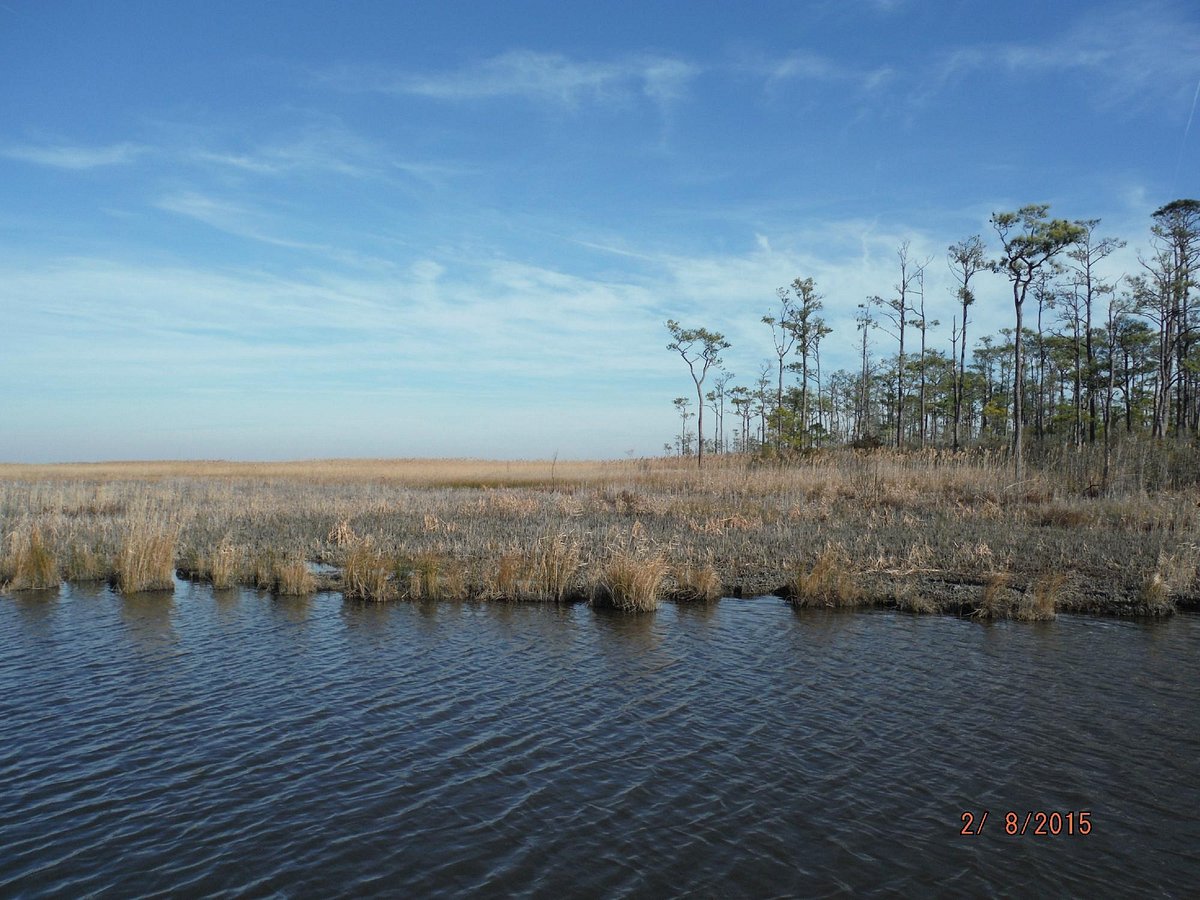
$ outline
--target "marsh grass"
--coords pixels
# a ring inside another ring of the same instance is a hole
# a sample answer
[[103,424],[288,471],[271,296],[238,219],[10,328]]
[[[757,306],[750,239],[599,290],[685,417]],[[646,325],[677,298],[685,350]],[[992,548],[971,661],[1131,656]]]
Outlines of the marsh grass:
[[601,566],[594,580],[592,594],[592,605],[616,608],[623,611],[638,612],[654,611],[659,607],[664,581],[669,571],[669,566],[664,556],[658,553],[627,548],[614,548]]
[[[429,595],[557,601],[594,594],[603,570],[623,551],[636,562],[663,557],[674,564],[657,593],[678,598],[710,596],[713,580],[743,596],[789,590],[796,602],[828,605],[863,602],[856,587],[872,601],[923,610],[925,601],[907,587],[918,584],[931,604],[1011,617],[1037,594],[1006,589],[982,606],[966,587],[1001,571],[1028,587],[1049,570],[1064,572],[1072,589],[1067,609],[1122,612],[1200,602],[1197,571],[1200,519],[1193,483],[1180,473],[1200,470],[1200,454],[1134,444],[1115,447],[1110,482],[1093,492],[1102,459],[1090,452],[1031,455],[1030,477],[1014,483],[1005,453],[821,451],[786,463],[714,455],[701,471],[686,460],[660,459],[596,463],[447,460],[335,460],[291,463],[122,463],[58,466],[0,466],[0,573],[13,581],[16,543],[37,526],[45,548],[69,581],[108,576],[134,584],[128,535],[156,522],[171,522],[181,569],[217,584],[278,584],[277,565],[293,555],[342,567],[347,596],[376,600]],[[796,562],[797,547],[817,548]]]
[[401,595],[404,599],[415,601],[432,601],[452,599],[464,599],[467,593],[467,586],[462,567],[454,561],[436,553],[426,552],[395,560],[394,581],[403,588]]
[[122,593],[135,593],[170,590],[174,588],[175,560],[175,550],[180,528],[169,523],[147,519],[141,519],[133,522],[125,533],[115,562],[115,581]]
[[993,621],[1010,617],[1013,605],[1010,597],[1011,593],[1010,587],[1011,577],[1007,572],[994,572],[987,577],[982,588],[979,604],[972,614],[974,617],[988,621]]
[[722,583],[719,575],[711,562],[702,562],[691,561],[671,567],[671,572],[675,584],[670,593],[671,599],[684,602],[711,602],[717,600],[722,595]]
[[349,547],[343,560],[343,594],[348,599],[381,602],[392,598],[396,592],[391,579],[394,561],[379,551],[370,539],[361,539]]
[[1157,571],[1150,574],[1143,582],[1137,597],[1138,604],[1137,610],[1141,615],[1156,616],[1169,615],[1175,611],[1175,605],[1171,597],[1171,593],[1167,580]]
[[1056,618],[1059,602],[1064,595],[1068,580],[1064,572],[1047,572],[1032,580],[1014,610],[1013,617],[1022,621],[1049,621]]
[[827,544],[810,566],[800,566],[787,584],[786,596],[790,602],[799,607],[819,606],[824,607],[845,607],[858,605],[863,599],[863,592],[851,566],[849,556],[844,546],[837,544]]
[[279,596],[305,596],[311,594],[315,591],[315,581],[302,555],[293,554],[288,556],[277,559],[274,566],[274,582],[271,590]]
[[221,590],[229,589],[235,586],[239,575],[239,554],[237,549],[226,539],[206,558],[204,568],[214,589]]
[[60,581],[58,562],[50,547],[44,539],[40,528],[35,525],[22,532],[15,532],[10,538],[11,573],[7,577],[9,582],[7,586],[12,590],[42,590],[57,587]]
[[102,552],[90,546],[72,543],[68,549],[63,575],[67,581],[75,583],[110,581],[115,575],[112,561]]

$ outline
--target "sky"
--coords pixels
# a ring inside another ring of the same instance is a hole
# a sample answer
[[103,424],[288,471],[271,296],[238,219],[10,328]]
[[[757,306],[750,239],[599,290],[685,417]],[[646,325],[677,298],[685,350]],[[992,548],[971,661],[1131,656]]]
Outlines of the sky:
[[[723,332],[734,384],[751,384],[774,351],[766,324],[780,286],[812,276],[833,332],[822,345],[822,369],[856,366],[856,305],[896,285],[898,246],[924,261],[931,344],[949,350],[954,287],[945,248],[977,232],[996,251],[991,213],[1047,202],[1054,217],[1101,219],[1096,233],[1129,241],[1105,263],[1110,278],[1137,271],[1154,209],[1178,197],[1200,197],[1200,9],[1191,0],[1123,3],[822,0],[811,2],[367,2],[0,0],[0,400],[0,460],[377,457],[606,458],[660,454],[679,428],[672,400],[693,390],[685,365],[667,350],[666,319]],[[1011,296],[1001,275],[980,275],[971,338],[1011,323]],[[890,337],[875,333],[876,353],[889,353]]]

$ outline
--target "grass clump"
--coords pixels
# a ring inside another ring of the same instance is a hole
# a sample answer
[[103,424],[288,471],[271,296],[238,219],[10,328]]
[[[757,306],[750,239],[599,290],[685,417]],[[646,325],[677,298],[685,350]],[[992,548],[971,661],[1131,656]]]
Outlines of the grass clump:
[[343,594],[348,599],[380,602],[390,599],[394,593],[391,577],[393,562],[377,550],[369,539],[362,539],[349,546],[343,566]]
[[971,616],[991,622],[1011,616],[1012,606],[1009,595],[1010,576],[1002,571],[989,575],[983,586],[979,603]]
[[224,540],[216,550],[206,558],[204,567],[214,589],[225,590],[234,587],[237,581],[239,567],[238,562],[238,552],[228,540]]
[[1067,581],[1066,574],[1059,572],[1054,572],[1041,575],[1032,581],[1016,606],[1014,618],[1023,621],[1049,621],[1055,619],[1058,600],[1063,594]]
[[34,526],[26,531],[14,533],[11,537],[11,574],[8,586],[10,590],[41,590],[58,587],[60,579],[58,563],[52,551],[44,539],[39,527]]
[[592,603],[597,606],[604,606],[626,611],[655,611],[659,606],[663,583],[669,571],[668,563],[662,555],[628,548],[611,551],[609,557],[602,565],[593,586]]
[[461,569],[443,556],[435,553],[423,553],[398,561],[395,571],[396,582],[404,587],[403,595],[405,599],[420,601],[433,601],[447,599],[462,599],[466,594],[465,579]]
[[711,563],[687,562],[672,569],[675,585],[670,595],[674,600],[688,602],[711,602],[720,598],[722,593],[722,583],[719,575]]
[[272,587],[273,592],[282,596],[305,596],[311,594],[315,591],[315,580],[309,569],[302,555],[294,554],[277,560],[274,569],[274,583]]
[[115,563],[115,577],[118,588],[124,593],[131,593],[174,589],[175,551],[179,527],[143,520],[132,522],[124,536]]
[[109,560],[90,546],[72,544],[69,548],[63,574],[66,580],[75,583],[107,581],[113,577],[113,568]]
[[541,536],[529,550],[504,553],[496,563],[494,571],[486,581],[483,593],[485,597],[502,600],[563,603],[576,587],[576,578],[581,565],[581,546],[579,541],[562,532]]
[[1176,611],[1168,581],[1156,570],[1148,576],[1143,583],[1137,597],[1137,609],[1140,614],[1151,616],[1162,616],[1171,615]]
[[798,607],[820,606],[830,608],[855,606],[863,601],[863,593],[851,568],[845,548],[839,544],[827,544],[810,568],[806,572],[802,567],[789,581],[786,588],[787,599]]

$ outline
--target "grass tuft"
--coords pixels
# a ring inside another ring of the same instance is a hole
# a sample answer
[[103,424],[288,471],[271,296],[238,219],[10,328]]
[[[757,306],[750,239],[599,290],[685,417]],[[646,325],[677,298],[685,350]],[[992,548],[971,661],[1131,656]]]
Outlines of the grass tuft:
[[1056,618],[1056,609],[1067,583],[1067,576],[1061,572],[1053,572],[1041,575],[1032,581],[1016,607],[1014,618],[1023,621],[1048,621]]
[[395,569],[395,577],[398,584],[405,585],[403,595],[405,599],[417,601],[432,601],[448,599],[463,599],[467,593],[465,579],[461,568],[440,554],[429,552],[398,560]]
[[593,586],[592,603],[597,606],[604,606],[626,611],[654,611],[659,607],[662,586],[670,568],[662,555],[629,548],[612,550],[607,560],[603,563]]
[[991,621],[1007,618],[1011,615],[1010,589],[1009,591],[1010,576],[1004,572],[998,572],[990,575],[984,583],[979,604],[972,614],[975,618]]
[[395,592],[390,579],[393,567],[392,561],[377,550],[369,539],[362,539],[350,545],[343,562],[343,592],[346,599],[380,602],[390,599]]
[[788,601],[799,607],[821,606],[830,608],[855,606],[861,603],[863,598],[862,591],[851,569],[848,554],[841,544],[827,544],[812,566],[806,572],[802,567],[789,581],[786,590]]
[[77,583],[104,581],[111,580],[114,574],[111,562],[104,554],[89,546],[72,543],[68,551],[67,560],[63,574],[67,581]]
[[124,593],[137,593],[147,591],[170,590],[174,588],[175,558],[175,548],[179,531],[178,527],[145,519],[132,522],[125,533],[116,561],[115,572],[117,586]]
[[11,537],[12,575],[8,587],[13,590],[42,590],[58,587],[60,579],[57,560],[44,539],[40,527],[34,526],[27,531],[14,533]]
[[272,588],[273,592],[282,596],[305,596],[311,594],[315,591],[315,580],[309,569],[302,555],[295,554],[283,558],[277,561],[274,568],[274,584]]
[[688,562],[672,569],[675,585],[670,595],[674,600],[688,602],[713,602],[722,596],[722,583],[719,575],[711,563]]

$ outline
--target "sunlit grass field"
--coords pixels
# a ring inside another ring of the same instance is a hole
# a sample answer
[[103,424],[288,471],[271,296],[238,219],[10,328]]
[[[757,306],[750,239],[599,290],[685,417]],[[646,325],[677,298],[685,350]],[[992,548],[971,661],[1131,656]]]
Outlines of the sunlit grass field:
[[0,580],[8,592],[52,588],[60,581],[109,580],[125,593],[170,589],[172,573],[212,582],[217,589],[243,584],[286,595],[336,588],[351,600],[591,601],[630,610],[652,609],[662,600],[695,601],[778,592],[800,606],[890,605],[915,612],[949,611],[987,618],[1043,619],[1063,610],[1160,615],[1196,601],[1200,514],[1195,487],[1177,474],[1193,462],[1133,443],[1115,458],[1103,483],[1097,454],[1074,450],[1044,458],[1017,483],[1002,453],[826,451],[784,464],[736,456],[710,457],[703,468],[679,458],[612,461],[328,460],[277,463],[153,462],[0,466]]

